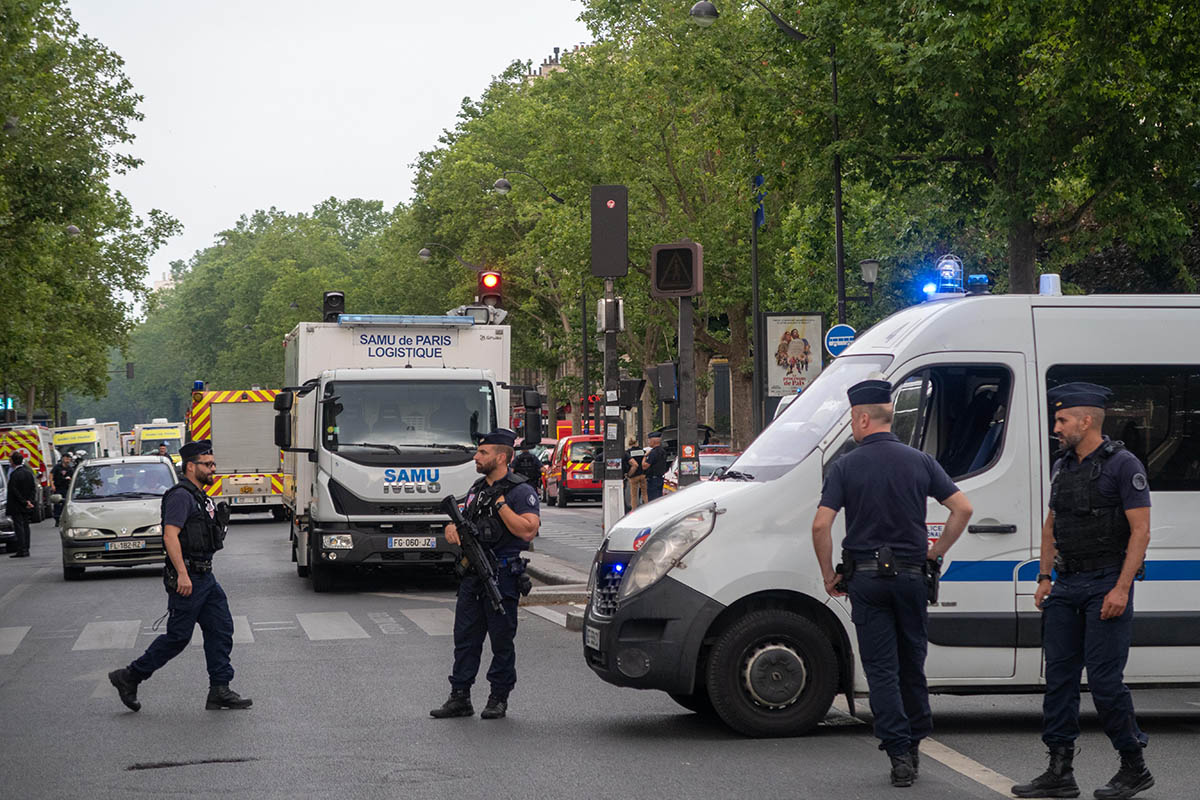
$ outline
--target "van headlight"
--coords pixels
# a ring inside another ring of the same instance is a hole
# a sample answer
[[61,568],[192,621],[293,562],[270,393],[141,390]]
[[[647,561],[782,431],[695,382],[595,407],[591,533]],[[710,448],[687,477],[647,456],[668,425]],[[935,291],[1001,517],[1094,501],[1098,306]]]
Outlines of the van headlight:
[[86,539],[103,538],[107,535],[101,530],[92,528],[68,528],[66,532],[68,538],[79,539]]
[[626,600],[654,584],[676,566],[684,556],[712,531],[716,517],[721,511],[713,505],[692,512],[669,523],[653,534],[631,559],[618,595],[618,602]]

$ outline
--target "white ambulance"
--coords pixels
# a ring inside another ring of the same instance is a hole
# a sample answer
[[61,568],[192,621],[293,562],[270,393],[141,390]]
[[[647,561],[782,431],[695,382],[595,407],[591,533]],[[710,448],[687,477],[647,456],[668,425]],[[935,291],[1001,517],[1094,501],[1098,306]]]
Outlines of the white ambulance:
[[[1103,428],[1146,464],[1152,496],[1152,536],[1143,580],[1135,584],[1135,624],[1126,680],[1131,686],[1200,684],[1200,318],[1200,296],[1095,296],[983,295],[933,301],[895,313],[867,331],[759,436],[720,481],[700,483],[633,511],[609,531],[596,557],[584,630],[584,659],[599,676],[613,684],[666,691],[688,709],[712,708],[730,727],[753,736],[803,733],[823,718],[835,694],[864,695],[867,687],[858,657],[848,601],[825,594],[809,535],[825,470],[854,445],[848,425],[847,387],[877,372],[894,383],[895,432],[903,441],[937,457],[976,509],[967,530],[946,558],[939,602],[929,609],[928,679],[931,691],[952,694],[1038,692],[1044,685],[1039,612],[1032,603],[1055,441],[1052,437],[1046,390],[1064,382],[1087,381],[1109,386],[1115,394]],[[931,499],[926,520],[931,539],[938,535],[948,513]],[[834,530],[835,549],[844,536],[844,513]]]

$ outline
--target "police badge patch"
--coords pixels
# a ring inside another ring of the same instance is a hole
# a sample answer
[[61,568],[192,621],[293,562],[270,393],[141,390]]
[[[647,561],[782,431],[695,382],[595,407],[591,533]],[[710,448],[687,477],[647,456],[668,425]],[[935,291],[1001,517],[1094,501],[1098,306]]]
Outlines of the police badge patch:
[[1139,472],[1132,477],[1132,484],[1135,489],[1139,491],[1144,491],[1147,487],[1147,479],[1145,475]]

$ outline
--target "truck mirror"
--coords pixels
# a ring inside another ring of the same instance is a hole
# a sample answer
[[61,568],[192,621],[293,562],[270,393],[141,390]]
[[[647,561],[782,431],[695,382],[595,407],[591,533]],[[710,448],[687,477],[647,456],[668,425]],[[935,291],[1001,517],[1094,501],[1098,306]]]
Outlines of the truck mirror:
[[540,393],[535,389],[527,389],[523,391],[523,404],[526,409],[540,409],[542,405],[542,398]]
[[531,447],[541,442],[541,433],[542,421],[540,408],[531,408],[527,405],[524,416],[523,447]]
[[281,391],[275,396],[273,404],[274,410],[278,412],[287,412],[291,410],[294,400],[294,395],[288,391]]
[[292,447],[292,433],[291,420],[287,413],[281,412],[276,415],[274,422],[274,440],[276,445],[282,449],[286,450]]

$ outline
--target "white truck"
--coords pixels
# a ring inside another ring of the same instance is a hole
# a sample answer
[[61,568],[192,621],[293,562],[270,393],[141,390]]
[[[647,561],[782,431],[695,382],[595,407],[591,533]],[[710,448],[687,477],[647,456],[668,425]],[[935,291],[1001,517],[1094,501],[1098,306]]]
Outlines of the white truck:
[[442,532],[448,519],[438,506],[448,494],[461,499],[478,476],[472,460],[479,437],[503,425],[509,418],[510,329],[506,326],[475,324],[469,316],[341,315],[337,323],[302,323],[284,338],[286,387],[276,398],[276,443],[284,451],[285,497],[293,513],[292,558],[301,577],[311,577],[314,591],[328,591],[337,575],[355,568],[429,567],[451,569],[459,556],[457,548],[447,543]]
[[193,385],[191,408],[186,415],[190,441],[211,440],[217,464],[214,480],[205,490],[216,502],[227,502],[233,513],[270,512],[276,520],[287,518],[283,497],[284,487],[280,452],[274,443],[271,428],[273,405],[278,390],[257,387],[228,390],[209,389],[201,380]]
[[149,423],[135,424],[133,430],[132,455],[154,455],[158,453],[158,446],[162,443],[166,443],[168,447],[168,453],[178,467],[180,461],[179,450],[184,442],[185,426],[183,422],[170,422],[165,418],[155,418]]
[[76,425],[54,428],[53,444],[58,456],[69,453],[83,459],[121,455],[120,427],[118,422],[98,422],[95,418],[77,419]]

